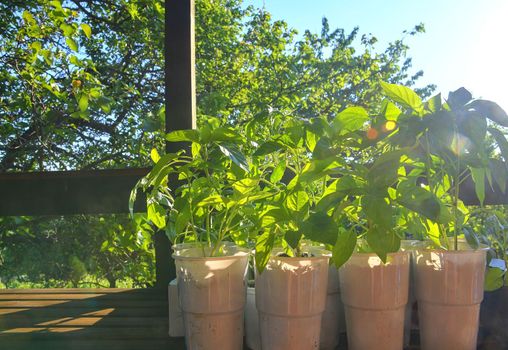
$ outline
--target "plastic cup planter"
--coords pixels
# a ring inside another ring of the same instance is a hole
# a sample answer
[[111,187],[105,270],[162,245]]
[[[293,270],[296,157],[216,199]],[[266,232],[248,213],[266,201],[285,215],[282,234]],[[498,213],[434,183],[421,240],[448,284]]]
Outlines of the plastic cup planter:
[[458,250],[417,249],[415,253],[416,261],[416,296],[418,304],[420,328],[420,338],[422,349],[427,350],[476,350],[479,319],[480,304],[483,298],[487,247],[483,246],[475,250],[471,249],[465,242],[459,242]]
[[322,314],[325,309],[327,291],[329,255],[323,255],[324,251],[320,248],[314,252],[310,249],[313,254],[309,257],[280,257],[275,255],[270,258],[267,265],[262,273],[256,273],[256,307],[258,311],[261,340],[261,349],[266,350],[279,350],[283,349],[302,350],[319,349]]
[[354,350],[392,350],[403,349],[403,342],[405,310],[408,299],[410,256],[408,251],[401,251],[389,254],[385,265],[378,256],[372,253],[354,253],[351,257],[339,270],[341,296],[345,309],[348,343],[348,348]]
[[177,271],[179,303],[183,313],[185,328],[186,346],[188,350],[237,350],[242,349],[243,341],[244,310],[246,297],[246,276],[249,251],[232,245],[224,245],[223,250],[225,255],[217,257],[203,257],[203,249],[210,251],[208,247],[203,248],[193,244],[181,244],[175,246],[174,257]]
[[[335,350],[340,343],[340,335],[346,331],[344,313],[344,309],[340,297],[339,279],[337,269],[329,266],[327,292],[325,309],[322,316],[320,335],[320,350]],[[247,292],[247,302],[245,312],[245,326],[246,344],[249,349],[254,350],[261,350],[261,344],[259,328],[259,318],[255,303],[255,287],[248,287]]]

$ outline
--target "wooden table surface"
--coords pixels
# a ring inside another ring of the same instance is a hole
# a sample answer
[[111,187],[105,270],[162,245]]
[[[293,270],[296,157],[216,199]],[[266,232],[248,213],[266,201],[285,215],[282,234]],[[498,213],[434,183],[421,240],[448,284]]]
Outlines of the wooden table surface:
[[[164,350],[185,350],[184,338],[169,338],[168,333],[168,311],[167,294],[159,290],[139,289],[0,289],[0,350],[131,350]],[[500,350],[496,344],[490,344],[483,339],[482,350]],[[413,333],[413,343],[418,344],[418,333]],[[418,346],[414,345],[408,350],[418,350]],[[337,350],[346,350],[347,346],[343,345]],[[342,334],[342,344],[346,335]]]

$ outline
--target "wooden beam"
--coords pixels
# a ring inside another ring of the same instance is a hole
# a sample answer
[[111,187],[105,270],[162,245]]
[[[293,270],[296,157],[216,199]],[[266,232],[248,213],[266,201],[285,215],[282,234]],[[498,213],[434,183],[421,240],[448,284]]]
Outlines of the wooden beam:
[[[195,42],[194,25],[195,21],[194,6],[194,0],[165,0],[165,73],[166,133],[176,130],[195,129],[196,125],[195,69]],[[176,271],[173,259],[171,257],[171,244],[164,232],[158,232],[154,237],[154,244],[156,260],[156,286],[160,288],[165,289],[171,280],[176,277]],[[189,146],[184,143],[172,143],[166,142],[166,152],[175,152]]]
[[[194,0],[166,0],[165,5],[165,89],[166,115],[166,132],[177,130],[196,129],[195,65]],[[168,142],[166,146],[168,153],[180,150],[187,145]]]
[[[81,171],[47,172],[13,173],[0,173],[0,216],[43,215],[103,214],[127,213],[129,196],[132,189],[138,180],[148,173],[149,169],[143,168],[129,169]],[[140,196],[136,206],[138,211],[146,211],[144,199]]]

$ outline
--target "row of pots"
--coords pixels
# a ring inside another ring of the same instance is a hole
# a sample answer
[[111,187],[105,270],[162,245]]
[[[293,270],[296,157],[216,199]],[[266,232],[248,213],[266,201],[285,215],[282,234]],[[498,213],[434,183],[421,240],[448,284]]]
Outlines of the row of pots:
[[[410,268],[414,277],[414,290],[419,309],[421,349],[466,350],[476,348],[479,310],[482,299],[486,255],[484,249],[472,250],[465,247],[458,251],[427,250],[417,246],[411,252],[407,250],[389,254],[387,263],[383,264],[375,254],[355,253],[339,270],[341,298],[344,304],[349,349],[402,349],[405,316],[410,290]],[[256,338],[248,336],[248,345],[265,350],[334,348],[337,344],[340,324],[340,315],[323,311],[333,309],[330,303],[337,302],[336,271],[329,270],[328,256],[314,253],[312,257],[301,258],[272,256],[262,274],[256,274],[255,296],[260,338],[260,344],[256,344]],[[245,278],[248,262],[249,252],[230,245],[227,256],[203,258],[199,247],[176,250],[174,255],[177,268],[179,300],[183,315],[187,349],[242,349],[246,290]],[[246,331],[252,335],[253,328]]]

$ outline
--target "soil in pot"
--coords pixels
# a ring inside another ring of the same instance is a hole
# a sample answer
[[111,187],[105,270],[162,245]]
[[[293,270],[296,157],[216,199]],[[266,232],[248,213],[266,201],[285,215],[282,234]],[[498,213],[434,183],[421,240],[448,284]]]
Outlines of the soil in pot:
[[345,309],[348,341],[348,348],[354,350],[403,350],[403,339],[405,308],[408,299],[409,271],[410,258],[408,252],[389,253],[387,263],[383,264],[380,258],[374,254],[354,253],[350,259],[339,270],[341,294]]
[[483,298],[485,269],[486,263],[486,249],[472,250],[462,243],[457,251],[431,250],[416,250],[416,294],[418,305],[421,347],[425,350],[476,350],[479,319],[480,304]]

